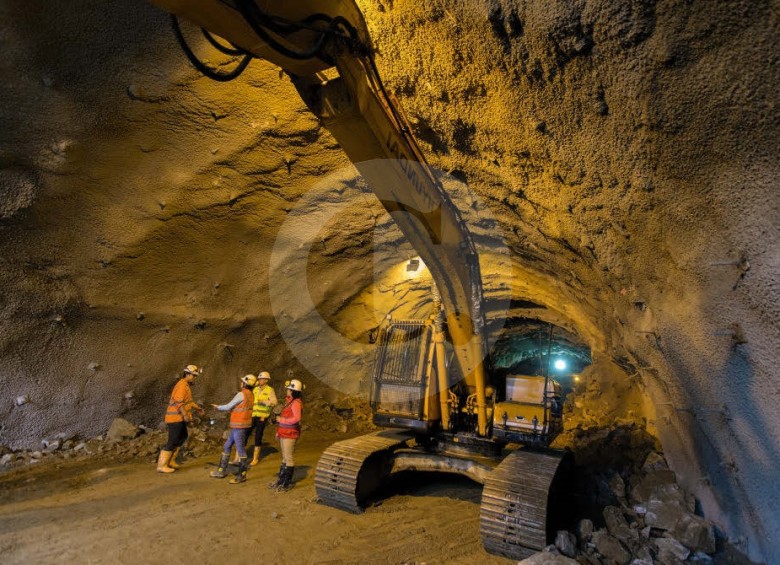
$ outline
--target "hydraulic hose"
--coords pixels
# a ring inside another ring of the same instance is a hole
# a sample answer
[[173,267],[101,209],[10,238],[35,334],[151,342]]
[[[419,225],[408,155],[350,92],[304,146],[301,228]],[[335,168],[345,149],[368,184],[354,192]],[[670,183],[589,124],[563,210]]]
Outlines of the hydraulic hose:
[[[213,80],[220,82],[228,82],[238,77],[246,68],[253,58],[251,54],[246,54],[234,69],[225,73],[215,71],[198,59],[187,43],[182,33],[177,17],[172,14],[171,17],[174,32],[181,47],[188,59],[195,68],[204,75]],[[219,47],[224,48],[224,46]]]

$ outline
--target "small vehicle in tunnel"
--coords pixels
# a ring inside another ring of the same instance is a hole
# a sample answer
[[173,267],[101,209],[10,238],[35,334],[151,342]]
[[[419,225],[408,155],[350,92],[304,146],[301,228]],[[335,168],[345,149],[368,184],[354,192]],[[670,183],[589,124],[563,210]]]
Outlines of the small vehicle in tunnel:
[[[330,131],[432,273],[434,314],[430,320],[391,320],[381,330],[370,398],[376,424],[388,429],[336,443],[324,452],[316,468],[315,485],[322,503],[358,513],[393,473],[404,471],[441,471],[462,474],[484,485],[480,511],[480,530],[486,550],[518,560],[544,548],[555,534],[571,462],[567,454],[547,449],[561,428],[562,387],[548,377],[514,375],[498,378],[491,369],[487,346],[480,265],[474,241],[454,204],[428,165],[397,102],[383,86],[374,62],[368,29],[355,0],[304,1],[286,4],[247,0],[180,2],[173,0],[151,0],[155,4],[204,28],[208,40],[224,54],[243,57],[234,72],[216,72],[197,60],[175,24],[178,39],[192,63],[209,77],[226,82],[241,73],[253,56],[278,64],[290,77],[305,103]],[[231,42],[229,49],[208,34],[213,33]]]

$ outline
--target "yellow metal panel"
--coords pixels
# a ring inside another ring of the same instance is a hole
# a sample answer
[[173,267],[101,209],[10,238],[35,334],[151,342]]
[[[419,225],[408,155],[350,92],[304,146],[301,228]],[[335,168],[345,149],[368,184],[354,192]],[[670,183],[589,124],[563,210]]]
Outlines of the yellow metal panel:
[[[496,404],[494,415],[494,427],[504,428],[504,416],[506,413],[506,428],[510,431],[518,431],[526,433],[530,433],[535,430],[540,433],[543,431],[544,419],[544,407],[540,404],[528,404],[516,402],[502,402]],[[534,418],[538,420],[535,428],[534,426]]]

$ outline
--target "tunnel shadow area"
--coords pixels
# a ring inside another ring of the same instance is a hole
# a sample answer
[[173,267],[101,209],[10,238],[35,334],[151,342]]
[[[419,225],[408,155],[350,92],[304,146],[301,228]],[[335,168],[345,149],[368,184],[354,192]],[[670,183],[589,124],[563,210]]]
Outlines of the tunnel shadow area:
[[61,468],[47,468],[43,470],[32,469],[28,467],[20,468],[0,476],[0,505],[23,502],[31,502],[41,498],[50,497],[52,490],[65,492],[97,486],[107,480],[128,475],[132,472],[116,462],[106,463],[96,468],[95,462],[91,460],[80,461]]
[[633,424],[583,430],[575,430],[570,447],[574,458],[574,464],[570,478],[568,502],[569,521],[574,524],[585,518],[590,519],[596,527],[605,527],[604,510],[607,506],[620,506],[619,497],[624,497],[630,489],[641,480],[643,465],[650,453],[661,449],[657,439],[640,426]]
[[[262,461],[268,457],[275,454],[279,453],[278,449],[272,446],[263,444],[260,449],[260,455],[259,460]],[[249,457],[253,457],[255,446],[250,446],[247,451]]]
[[717,389],[707,389],[693,379],[684,379],[680,381],[690,406],[681,411],[681,419],[691,431],[693,456],[699,469],[706,470],[707,475],[699,481],[713,487],[713,493],[722,511],[728,532],[739,534],[733,542],[742,551],[758,550],[773,563],[780,555],[776,531],[780,531],[780,520],[776,510],[780,501],[780,491],[776,488],[780,466],[780,453],[771,434],[772,424],[765,416],[766,408],[755,370],[756,363],[750,344],[733,344],[729,354],[721,365],[709,362],[703,365],[710,382],[722,383]]
[[[603,510],[608,506],[620,505],[619,496],[639,482],[642,475],[642,467],[649,454],[659,448],[658,440],[642,427],[634,424],[583,430],[574,436],[571,448],[574,461],[559,487],[561,493],[549,500],[549,519],[561,529],[574,529],[581,519],[588,518],[598,527],[604,526]],[[379,506],[394,496],[441,497],[481,505],[483,485],[464,476],[453,473],[404,471],[390,475],[365,503],[366,508]]]
[[[72,524],[93,520],[98,512],[107,516],[129,511],[147,504],[150,498],[162,497],[167,494],[180,491],[183,497],[187,492],[187,487],[182,485],[161,485],[142,492],[129,490],[120,495],[111,495],[95,500],[88,500],[76,501],[62,505],[53,504],[42,507],[34,507],[15,512],[11,515],[0,515],[0,532],[5,535],[16,533],[32,528],[40,527],[41,524],[66,522]],[[95,486],[94,482],[79,488],[81,490]],[[31,498],[24,498],[25,502],[29,502]]]
[[440,472],[419,472],[403,471],[390,476],[366,503],[366,507],[379,506],[389,499],[395,496],[430,497],[442,497],[469,502],[479,505],[481,499],[482,485],[466,477],[456,474]]
[[[263,445],[261,448],[259,461],[262,462],[268,457],[280,452],[277,448],[267,445]],[[219,454],[216,454],[212,460],[206,464],[210,466],[219,466]],[[253,456],[254,450],[254,446],[247,446],[247,456],[250,460]],[[238,466],[237,463],[232,463],[228,464],[232,471],[236,470]],[[180,464],[183,460],[179,460]]]

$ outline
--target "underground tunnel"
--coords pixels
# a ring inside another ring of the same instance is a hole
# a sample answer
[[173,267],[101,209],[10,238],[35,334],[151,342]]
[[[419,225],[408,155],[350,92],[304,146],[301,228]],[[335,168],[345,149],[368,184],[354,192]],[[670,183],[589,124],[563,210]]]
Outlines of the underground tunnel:
[[[343,1],[279,3],[247,1],[0,1],[0,125],[0,561],[17,563],[301,560],[312,563],[780,563],[780,368],[780,281],[778,4],[770,1],[594,0]],[[242,377],[264,371],[281,405],[293,379],[305,385],[295,468],[284,491],[279,421],[268,424],[257,450],[250,438],[246,463],[226,467],[239,484],[211,478],[236,417],[214,409],[240,393]],[[191,414],[186,442],[169,451],[165,414],[172,392],[189,364],[199,367],[191,398],[206,410]]]

